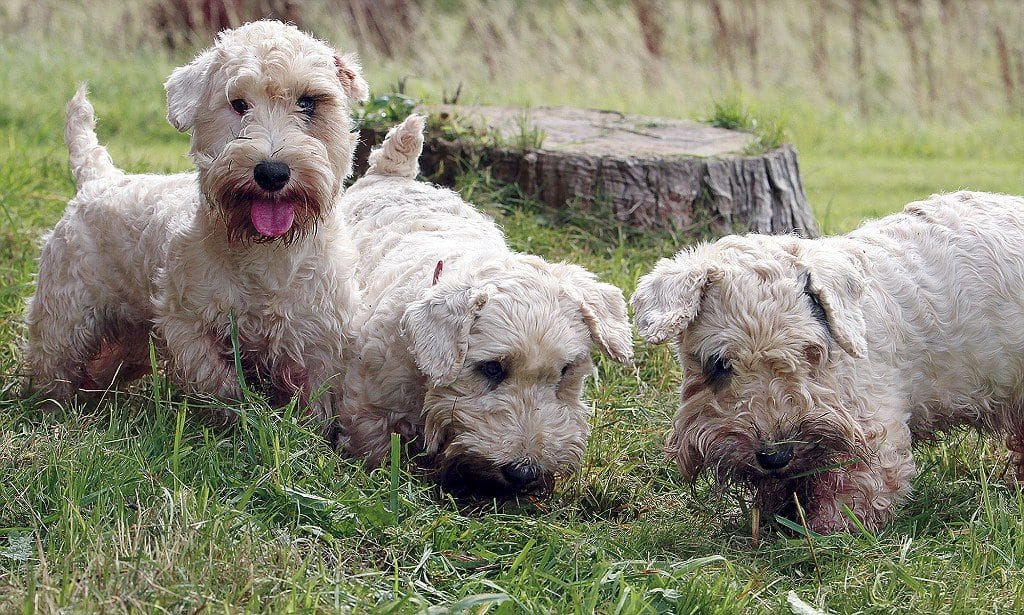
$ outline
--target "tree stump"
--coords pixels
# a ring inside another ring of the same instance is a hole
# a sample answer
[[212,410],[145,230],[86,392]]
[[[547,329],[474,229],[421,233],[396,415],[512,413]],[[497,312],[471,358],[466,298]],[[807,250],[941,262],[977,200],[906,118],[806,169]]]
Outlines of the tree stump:
[[[420,167],[424,175],[441,184],[451,185],[465,162],[487,168],[497,181],[518,184],[524,192],[553,207],[576,207],[591,211],[608,211],[617,221],[643,228],[668,228],[694,233],[797,233],[811,238],[820,234],[803,190],[795,149],[788,145],[753,156],[744,153],[755,138],[749,133],[718,128],[691,121],[626,115],[614,112],[554,107],[528,109],[495,106],[479,107],[445,105],[420,109],[445,121],[478,128],[468,130],[474,137],[447,139],[428,130]],[[355,171],[362,173],[369,147],[383,140],[383,132],[363,128]]]

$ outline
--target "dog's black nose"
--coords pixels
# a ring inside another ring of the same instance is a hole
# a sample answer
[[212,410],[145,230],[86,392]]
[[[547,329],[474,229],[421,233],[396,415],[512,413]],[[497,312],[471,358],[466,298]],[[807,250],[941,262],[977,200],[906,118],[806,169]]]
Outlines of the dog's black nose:
[[777,445],[772,447],[763,449],[755,453],[756,458],[758,462],[764,469],[771,470],[776,470],[784,468],[793,459],[793,448],[789,445]]
[[511,485],[518,487],[525,487],[536,481],[540,477],[541,469],[539,465],[530,461],[526,461],[506,465],[502,467],[501,472],[507,482]]
[[254,178],[257,184],[262,188],[268,191],[273,192],[280,190],[288,183],[290,176],[290,169],[288,165],[281,162],[265,161],[258,164],[254,167]]

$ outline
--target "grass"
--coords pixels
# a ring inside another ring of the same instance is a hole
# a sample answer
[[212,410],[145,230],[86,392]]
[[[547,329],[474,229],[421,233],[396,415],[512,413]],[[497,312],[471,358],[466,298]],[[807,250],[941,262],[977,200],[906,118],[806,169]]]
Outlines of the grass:
[[[57,44],[6,29],[0,48],[10,60],[0,78],[0,458],[0,611],[267,612],[295,611],[532,613],[783,612],[790,590],[811,605],[837,612],[1016,612],[1024,607],[1024,500],[1006,476],[1006,450],[991,438],[963,432],[915,452],[920,469],[913,498],[891,526],[873,535],[861,533],[806,539],[765,528],[756,546],[742,502],[701,482],[692,490],[660,456],[660,443],[677,399],[680,374],[668,348],[637,345],[636,366],[627,370],[602,359],[586,394],[593,407],[593,432],[584,469],[546,502],[464,511],[398,466],[372,472],[332,454],[289,408],[271,408],[255,399],[235,408],[244,418],[231,432],[216,431],[194,417],[202,400],[182,400],[157,376],[92,405],[43,411],[17,398],[14,388],[23,299],[30,293],[37,237],[57,219],[72,190],[61,134],[63,105],[83,79],[91,84],[101,135],[118,163],[132,171],[187,170],[187,139],[165,123],[161,82],[173,66],[185,60],[143,46],[87,45],[72,15],[56,13],[53,27],[68,34]],[[798,148],[807,193],[825,230],[841,232],[929,193],[961,187],[1024,193],[1024,119],[1012,114],[929,123],[896,114],[867,122],[851,119],[842,108],[766,94],[745,100],[753,117],[781,116]],[[686,237],[621,228],[596,214],[548,210],[511,187],[496,187],[482,168],[461,178],[459,191],[497,217],[515,248],[581,264],[630,293],[639,275],[686,243]],[[590,98],[596,90],[564,88],[555,94],[512,88],[505,103],[603,105]],[[668,114],[677,92],[645,101],[621,96],[617,109]],[[397,67],[376,68],[364,53],[370,83],[391,83]],[[424,88],[439,94],[443,80]]]
[[744,153],[750,155],[756,155],[779,147],[786,141],[787,129],[785,121],[780,117],[757,117],[738,96],[721,100],[712,100],[712,113],[703,120],[714,127],[751,132],[754,136],[754,140],[747,147]]

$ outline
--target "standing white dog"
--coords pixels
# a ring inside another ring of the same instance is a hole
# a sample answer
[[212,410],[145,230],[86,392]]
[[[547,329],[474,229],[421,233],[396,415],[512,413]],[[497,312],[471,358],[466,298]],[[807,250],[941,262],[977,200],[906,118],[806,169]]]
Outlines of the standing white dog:
[[963,424],[1004,434],[1016,456],[1018,478],[1024,479],[1024,210],[1023,198],[963,191],[909,204],[903,211],[842,236],[810,241],[791,236],[733,236],[683,251],[642,278],[632,299],[638,331],[651,344],[674,339],[685,371],[681,404],[668,439],[667,452],[691,481],[706,470],[719,480],[752,487],[758,507],[785,514],[798,498],[812,530],[830,532],[854,527],[842,508],[846,506],[867,528],[877,528],[892,519],[916,472],[910,445]]
[[350,170],[356,136],[350,132],[351,103],[366,97],[368,89],[352,57],[341,57],[326,44],[280,22],[260,21],[220,33],[216,44],[167,79],[168,119],[180,131],[193,130],[190,154],[199,172],[174,175],[129,175],[116,168],[94,133],[95,118],[82,88],[69,105],[66,135],[77,192],[43,246],[35,295],[29,300],[27,312],[28,337],[25,352],[28,388],[62,402],[83,388],[105,387],[115,380],[136,377],[148,368],[148,338],[154,330],[172,381],[186,391],[237,400],[242,393],[233,363],[230,322],[235,322],[244,369],[279,401],[297,394],[324,420],[333,412],[315,397],[341,370],[343,349],[353,338],[351,322],[357,300],[352,273],[355,258],[334,203]]
[[371,155],[368,173],[348,190],[341,201],[360,256],[357,274],[367,307],[358,342],[358,357],[347,373],[341,428],[347,452],[367,457],[371,465],[380,464],[388,452],[391,433],[399,433],[414,451],[421,451],[439,483],[454,494],[504,496],[550,488],[555,478],[580,466],[589,432],[588,411],[580,400],[584,378],[592,371],[591,350],[595,345],[616,361],[631,361],[632,338],[622,292],[575,265],[553,263],[509,250],[497,226],[451,191],[413,180],[423,142],[423,119],[414,115],[390,132],[382,146]]

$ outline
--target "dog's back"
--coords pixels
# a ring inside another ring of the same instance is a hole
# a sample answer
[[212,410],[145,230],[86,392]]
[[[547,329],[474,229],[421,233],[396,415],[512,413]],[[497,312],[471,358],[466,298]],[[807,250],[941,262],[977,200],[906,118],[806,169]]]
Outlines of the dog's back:
[[[167,175],[145,174],[129,174],[115,166],[106,148],[100,144],[95,132],[96,121],[93,108],[86,96],[86,86],[81,86],[68,104],[65,134],[71,169],[76,185],[76,194],[70,199],[62,218],[45,238],[40,266],[43,283],[51,277],[46,270],[51,263],[63,263],[65,258],[47,253],[59,249],[62,253],[73,254],[80,242],[85,242],[81,249],[96,255],[93,245],[103,248],[97,254],[107,258],[106,275],[101,278],[107,285],[113,273],[124,270],[125,280],[117,286],[132,296],[122,297],[124,309],[148,311],[153,274],[163,263],[165,238],[169,226],[183,226],[196,207],[194,172]],[[94,277],[86,270],[81,276],[72,276],[87,287]],[[110,297],[109,288],[96,295]],[[167,194],[180,194],[179,198],[168,198]],[[76,270],[71,264],[69,274]]]
[[458,267],[460,261],[470,262],[508,252],[503,234],[491,219],[463,201],[456,192],[414,179],[419,168],[417,162],[423,146],[423,117],[411,116],[407,120],[390,130],[383,144],[371,154],[367,174],[352,185],[342,198],[342,209],[354,239],[359,256],[356,276],[364,290],[367,301],[371,302],[385,293],[394,293],[397,287],[419,288],[422,282],[429,286],[438,262],[442,262],[441,268],[448,270]]
[[961,191],[908,204],[902,212],[865,225],[847,236],[854,243],[870,247],[870,257],[863,260],[868,282],[877,290],[866,294],[865,317],[872,347],[888,355],[885,359],[904,373],[903,384],[910,399],[935,413],[917,417],[927,422],[962,422],[946,414],[981,400],[1019,400],[1024,360],[1024,197]]

